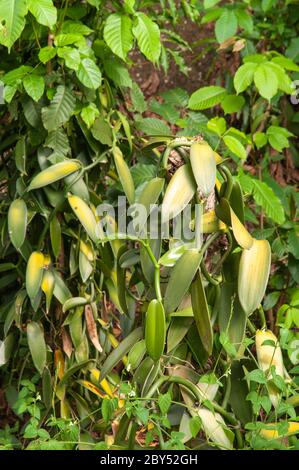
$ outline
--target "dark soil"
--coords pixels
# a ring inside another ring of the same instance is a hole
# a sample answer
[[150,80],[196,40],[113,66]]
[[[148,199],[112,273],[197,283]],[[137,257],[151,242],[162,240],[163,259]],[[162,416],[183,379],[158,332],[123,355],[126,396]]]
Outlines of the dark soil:
[[[176,32],[180,34],[185,41],[192,47],[192,51],[187,49],[181,53],[188,68],[188,76],[181,72],[171,58],[169,69],[167,73],[162,70],[157,70],[154,65],[142,56],[138,51],[134,51],[130,56],[134,65],[132,66],[131,71],[132,78],[138,83],[147,98],[169,89],[179,87],[187,90],[189,94],[207,83],[207,75],[211,73],[207,64],[211,64],[212,60],[209,59],[209,55],[208,48],[207,38],[212,37],[211,25],[199,25],[187,20],[183,20],[176,28]],[[173,47],[171,43],[166,46]]]

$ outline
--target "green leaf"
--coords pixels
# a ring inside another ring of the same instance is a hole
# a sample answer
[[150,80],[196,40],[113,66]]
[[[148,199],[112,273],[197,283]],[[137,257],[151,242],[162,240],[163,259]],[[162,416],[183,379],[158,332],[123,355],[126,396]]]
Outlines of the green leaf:
[[17,250],[23,245],[25,238],[26,234],[27,222],[27,207],[23,199],[15,199],[11,204],[9,208],[8,215],[8,232],[12,243]]
[[205,349],[210,356],[213,346],[213,332],[211,323],[210,319],[210,315],[205,292],[201,276],[202,275],[198,272],[195,280],[191,288],[191,296],[193,313],[196,325],[200,338]]
[[287,70],[292,71],[299,72],[299,65],[297,65],[294,61],[289,58],[279,55],[279,56],[272,58],[272,62],[279,65],[283,68]]
[[114,81],[115,84],[121,87],[126,87],[131,88],[132,86],[132,80],[128,71],[127,67],[118,61],[114,59],[114,60],[109,59],[104,61],[104,68],[105,72],[110,79]]
[[191,169],[190,164],[185,164],[180,167],[174,174],[171,179],[167,187],[163,200],[161,213],[162,215],[162,223],[167,222],[181,213],[193,197],[196,191],[197,186]]
[[210,86],[204,87],[199,89],[192,94],[189,100],[188,107],[193,110],[203,110],[214,106],[220,103],[227,93],[225,89],[221,87],[217,86]]
[[281,152],[284,148],[288,148],[290,146],[288,138],[294,135],[291,133],[286,129],[282,127],[278,126],[271,126],[267,129],[266,133],[270,144],[273,148],[279,152]]
[[145,341],[147,352],[153,361],[158,361],[163,353],[164,349],[166,332],[166,323],[164,309],[162,303],[155,299],[150,302],[146,313],[145,328]]
[[113,415],[114,411],[117,407],[118,401],[116,398],[111,399],[109,398],[105,398],[102,400],[101,409],[102,415],[105,422],[108,423],[111,419]]
[[121,360],[128,352],[135,343],[140,340],[143,336],[143,329],[140,327],[134,330],[114,349],[107,358],[104,363],[101,369],[101,380],[103,380],[109,373]]
[[62,47],[74,44],[83,44],[81,43],[85,44],[85,40],[83,36],[83,35],[75,33],[64,34],[60,34],[56,35],[54,41],[55,46],[60,47]]
[[31,321],[27,326],[27,335],[28,343],[32,358],[34,364],[39,373],[42,375],[44,368],[46,364],[46,345],[44,337],[44,333],[42,328],[39,323]]
[[214,6],[221,1],[219,0],[204,0],[204,8],[206,9],[210,8]]
[[167,136],[172,134],[171,130],[168,125],[161,120],[162,119],[152,118],[145,118],[141,120],[136,122],[136,128],[141,131],[150,136],[157,135],[167,135]]
[[245,99],[241,96],[232,95],[228,95],[222,100],[221,105],[225,113],[225,114],[229,114],[233,113],[238,112],[241,110],[245,103]]
[[266,134],[262,132],[256,132],[253,136],[253,140],[257,148],[259,149],[266,145],[268,141]]
[[156,177],[156,178],[151,179],[144,187],[138,199],[138,203],[142,205],[146,210],[147,215],[149,215],[151,211],[151,205],[154,205],[157,201],[163,189],[165,181],[163,178]]
[[173,312],[179,305],[190,286],[200,263],[202,255],[197,250],[193,249],[189,249],[183,253],[175,265],[171,272],[170,278],[166,288],[164,299],[165,310],[167,314]]
[[103,34],[105,40],[107,44],[114,53],[119,57],[125,61],[128,53],[131,49],[133,45],[132,22],[129,16],[123,15],[119,13],[114,13],[109,15],[106,21]]
[[45,86],[44,79],[42,76],[33,74],[29,74],[31,75],[28,75],[24,78],[23,83],[25,89],[27,93],[33,100],[37,102],[42,96],[43,95]]
[[269,277],[271,262],[271,249],[268,240],[254,240],[252,246],[248,249],[243,249],[240,260],[238,278],[238,295],[241,305],[246,313],[250,314],[259,307],[265,293]]
[[202,424],[201,420],[199,416],[193,416],[189,421],[189,426],[192,437],[195,438],[201,429],[202,425]]
[[140,113],[143,113],[147,108],[147,104],[144,97],[143,93],[140,88],[136,82],[133,82],[132,84],[131,97],[132,103],[134,110]]
[[64,47],[59,47],[57,50],[57,56],[65,60],[65,65],[72,70],[73,70],[77,71],[79,67],[81,60],[79,51],[72,47],[66,46]]
[[253,81],[254,75],[254,73],[257,67],[257,65],[258,64],[249,62],[242,65],[237,71],[234,77],[234,86],[236,90],[237,94],[238,94],[244,91],[250,86]]
[[91,128],[91,132],[93,137],[104,145],[112,146],[113,142],[113,137],[112,133],[111,128],[108,123],[104,120],[103,116],[99,116],[95,121]]
[[231,343],[227,333],[223,331],[220,333],[219,340],[220,344],[221,344],[226,352],[231,358],[235,358],[237,354],[237,352],[235,346]]
[[170,393],[168,392],[164,394],[160,394],[158,398],[158,405],[160,409],[162,414],[167,414],[168,411],[170,407],[172,399]]
[[40,61],[44,64],[51,60],[51,59],[55,57],[56,53],[56,49],[54,47],[50,46],[43,47],[45,48],[40,49],[38,56]]
[[268,310],[272,308],[276,305],[281,294],[280,295],[280,291],[273,291],[265,297],[263,304],[263,306],[264,310]]
[[[168,329],[167,338],[167,352],[173,351],[182,341],[186,335],[190,328],[193,323],[193,318],[185,316],[187,317],[181,316],[183,317],[173,317]],[[193,314],[192,307],[187,308],[191,313],[193,317]],[[180,313],[183,311],[179,312]]]
[[273,96],[275,96],[278,90],[278,79],[271,66],[266,63],[260,63],[254,73],[254,82],[261,96],[266,99],[270,101]]
[[283,68],[279,65],[273,62],[267,62],[267,66],[270,67],[275,74],[277,78],[278,84],[278,88],[285,93],[290,95],[294,92],[293,83],[291,79],[287,74]]
[[81,83],[88,88],[95,89],[99,88],[101,84],[102,79],[100,70],[93,60],[88,58],[84,58],[81,62],[76,73],[77,76]]
[[220,138],[226,131],[226,122],[224,118],[220,117],[215,117],[211,119],[210,119],[207,124],[207,128],[218,135]]
[[126,162],[123,157],[121,150],[116,146],[113,150],[114,159],[118,175],[123,188],[128,200],[130,204],[133,204],[135,200],[135,191],[134,182],[129,168]]
[[299,235],[296,231],[295,229],[291,230],[290,230],[288,234],[288,251],[297,259],[299,259]]
[[262,206],[263,210],[265,211],[266,215],[279,224],[283,224],[285,220],[285,216],[283,207],[280,200],[276,195],[272,189],[265,183],[256,179],[252,179],[253,185],[253,195],[255,200],[258,205]]
[[246,150],[242,143],[236,138],[230,135],[223,136],[223,140],[225,144],[233,154],[240,158],[240,159],[245,160],[247,155]]
[[263,371],[259,369],[256,369],[246,374],[246,378],[247,380],[256,382],[262,384],[266,384],[267,382],[267,380]]
[[236,12],[238,20],[239,26],[243,29],[250,34],[253,32],[254,23],[253,22],[252,16],[244,9],[238,9]]
[[61,246],[61,226],[59,221],[56,215],[54,215],[50,222],[50,235],[52,248],[55,258],[59,257]]
[[42,118],[44,126],[49,132],[56,129],[67,122],[71,116],[74,110],[75,106],[76,100],[71,90],[62,85],[59,85],[56,92],[54,97],[49,106],[42,109]]
[[[195,178],[198,188],[204,195],[206,197],[213,191],[216,181],[216,163],[213,149],[207,144],[203,143],[193,143],[190,149],[190,161],[194,178]],[[226,123],[220,120],[223,118],[216,118],[215,126],[219,134],[225,131],[226,127]],[[208,124],[211,123],[212,119]]]
[[80,115],[82,116],[81,117],[89,129],[93,124],[94,124],[95,120],[100,114],[99,110],[95,104],[96,103],[91,103],[82,108]]
[[25,26],[25,17],[27,14],[28,8],[26,0],[0,0],[0,22],[1,26],[0,31],[0,43],[7,47],[10,50],[15,41],[19,38]]
[[157,62],[159,58],[161,53],[161,49],[160,34],[159,26],[150,19],[146,14],[140,12],[136,14],[133,29],[133,33],[137,40],[138,45],[141,51],[145,56],[148,59],[153,62]]
[[235,12],[232,10],[225,9],[217,21],[215,25],[215,32],[216,38],[219,43],[222,43],[236,34],[238,26],[237,18]]
[[62,155],[66,155],[71,152],[70,151],[70,147],[67,135],[66,134],[62,128],[60,128],[49,132],[44,144],[46,148],[47,147],[48,147],[54,150],[57,154]]
[[57,21],[57,9],[53,4],[52,0],[27,0],[29,10],[33,15],[36,18],[37,22],[41,24],[50,28],[53,28]]

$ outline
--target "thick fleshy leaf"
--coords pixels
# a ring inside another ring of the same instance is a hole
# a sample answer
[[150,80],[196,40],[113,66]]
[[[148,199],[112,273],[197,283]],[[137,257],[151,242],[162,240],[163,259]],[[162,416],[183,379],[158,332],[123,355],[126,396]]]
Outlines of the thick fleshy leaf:
[[163,306],[161,302],[155,299],[150,302],[147,310],[145,324],[145,339],[146,349],[149,355],[154,361],[158,361],[163,353],[165,343],[166,329],[165,315]]
[[189,164],[184,164],[186,165],[181,166],[172,177],[167,187],[163,201],[162,206],[162,222],[166,222],[175,217],[185,208],[190,201],[194,195],[196,191],[196,184]]
[[103,380],[116,365],[128,352],[136,342],[142,339],[143,332],[141,326],[132,331],[109,355],[105,361],[102,367],[101,372],[101,380]]
[[125,160],[121,151],[118,147],[114,147],[113,153],[115,164],[119,178],[125,193],[130,204],[133,204],[135,199],[135,193],[134,182],[129,168]]
[[44,255],[40,252],[34,251],[30,256],[27,264],[26,273],[26,289],[29,296],[32,302],[37,295],[40,288],[43,275],[44,265]]
[[26,234],[27,222],[27,207],[23,199],[15,199],[11,204],[8,213],[8,230],[11,241],[15,248],[18,249],[23,245],[25,238]]
[[194,249],[189,249],[183,253],[183,254],[177,262],[172,270],[169,281],[166,288],[164,299],[165,310],[167,314],[173,312],[179,305],[190,286],[194,276],[199,266],[202,257],[201,253]]
[[97,223],[94,215],[92,211],[88,205],[81,199],[77,196],[73,195],[69,195],[68,198],[69,203],[76,216],[79,220],[83,226],[90,238],[97,244],[98,239],[97,228]]
[[56,164],[49,167],[37,174],[32,180],[29,186],[28,191],[40,188],[46,186],[55,182],[77,171],[81,168],[81,163],[76,160],[68,160]]
[[207,438],[211,439],[220,449],[225,450],[232,450],[233,448],[231,440],[228,437],[224,430],[226,429],[228,430],[222,417],[219,413],[214,413],[206,408],[201,408],[196,411],[202,421],[202,425]]
[[239,267],[238,286],[238,293],[240,302],[244,310],[247,314],[251,314],[260,304],[265,293],[270,271],[271,261],[271,251],[269,243],[267,240],[254,240],[251,249],[244,249],[242,253]]
[[245,375],[240,361],[233,361],[231,364],[231,391],[229,401],[235,415],[241,422],[244,425],[252,421],[252,414],[253,416],[252,407],[250,401],[245,399],[249,392],[248,384],[245,379]]
[[198,272],[195,280],[191,288],[191,292],[192,308],[196,326],[203,345],[206,350],[208,354],[211,354],[213,346],[213,332],[210,319],[210,315],[205,292],[200,272]]
[[157,201],[163,189],[164,185],[164,179],[162,178],[156,177],[149,181],[144,188],[140,195],[137,203],[143,205],[146,210],[146,213],[149,215],[152,209],[150,205],[154,205]]
[[167,338],[167,351],[168,353],[174,349],[175,347],[179,345],[187,333],[194,320],[192,317],[186,317],[182,316],[182,317],[173,318],[170,325],[168,329]]
[[42,291],[45,293],[46,299],[46,310],[48,314],[50,306],[54,290],[55,283],[55,279],[54,275],[50,269],[49,269],[44,272],[42,280],[41,287]]
[[56,215],[54,215],[51,220],[50,223],[50,234],[52,249],[55,257],[57,258],[59,255],[61,247],[61,226],[59,221]]
[[241,223],[239,219],[229,204],[229,202],[224,198],[222,198],[219,204],[216,208],[216,214],[223,222],[232,227],[233,234],[238,244],[243,248],[248,249],[252,247],[253,243],[253,238],[242,223]]
[[239,300],[236,296],[236,287],[235,283],[224,282],[221,286],[221,290],[218,308],[218,318],[220,333],[225,333],[228,339],[238,353],[244,339],[247,317],[247,316],[240,304]]
[[79,306],[83,306],[87,304],[88,302],[88,300],[84,297],[74,297],[67,300],[66,301],[63,305],[63,313],[67,312],[69,310]]
[[32,358],[34,364],[39,373],[42,375],[44,368],[46,364],[46,346],[43,329],[38,322],[33,322],[28,323],[27,328],[27,335],[28,343]]
[[215,185],[216,179],[216,164],[213,150],[208,144],[202,143],[196,143],[191,146],[190,153],[190,159],[192,170],[194,176],[199,190],[206,196],[212,191]]

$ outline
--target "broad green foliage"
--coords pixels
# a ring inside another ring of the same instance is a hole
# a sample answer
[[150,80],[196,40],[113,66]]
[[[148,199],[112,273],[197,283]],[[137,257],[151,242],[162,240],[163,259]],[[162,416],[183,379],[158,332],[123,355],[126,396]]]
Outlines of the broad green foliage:
[[[296,2],[254,0],[230,2],[216,0],[148,2],[129,0],[123,2],[31,0],[0,0],[0,80],[4,87],[4,104],[0,106],[0,297],[0,371],[5,399],[23,426],[9,424],[0,431],[0,448],[37,449],[177,449],[209,448],[230,449],[273,449],[298,448],[299,301],[298,198],[291,185],[299,159],[296,145],[298,114],[289,101],[299,69]],[[183,54],[194,47],[179,35],[180,23],[186,19],[200,29],[213,22],[203,33],[213,35],[200,43],[203,55],[197,59],[204,84],[192,93],[177,87],[147,99],[129,71],[137,54],[166,73],[172,60],[182,74],[189,75]],[[190,215],[180,227],[178,219],[186,208]],[[140,203],[147,212],[145,219],[139,218]],[[204,53],[213,62],[205,65]],[[128,209],[125,224],[120,216]],[[204,73],[209,68],[218,74]]]

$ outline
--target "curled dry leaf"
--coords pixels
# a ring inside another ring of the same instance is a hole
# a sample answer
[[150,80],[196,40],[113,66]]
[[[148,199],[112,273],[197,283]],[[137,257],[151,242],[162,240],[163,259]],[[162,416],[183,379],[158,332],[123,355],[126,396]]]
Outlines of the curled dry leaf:
[[84,311],[86,323],[87,328],[90,339],[97,350],[101,353],[103,350],[99,342],[97,330],[96,323],[94,319],[92,310],[90,305],[86,305]]

